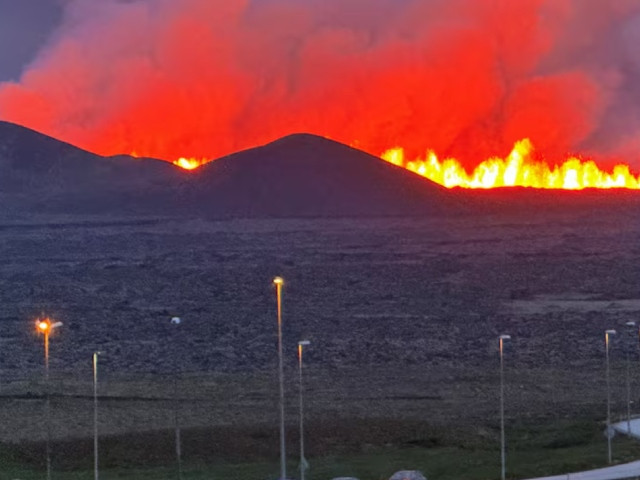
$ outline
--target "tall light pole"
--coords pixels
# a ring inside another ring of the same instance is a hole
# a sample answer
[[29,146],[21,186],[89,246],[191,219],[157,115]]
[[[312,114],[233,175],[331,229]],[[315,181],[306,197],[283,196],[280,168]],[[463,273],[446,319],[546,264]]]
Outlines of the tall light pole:
[[286,462],[285,439],[284,410],[284,385],[283,362],[282,328],[281,301],[282,287],[284,282],[282,278],[278,276],[273,279],[273,283],[276,288],[277,312],[278,351],[279,393],[280,421],[280,454],[281,472],[280,480],[286,480]]
[[[177,472],[178,480],[182,480],[181,444],[181,434],[179,418],[178,401],[177,375],[178,371],[177,365],[174,371],[173,386],[173,409],[175,436],[175,447],[177,467]],[[170,323],[173,325],[180,325],[182,321],[180,317],[172,317]]]
[[610,345],[610,336],[616,334],[615,330],[610,329],[605,331],[606,369],[606,377],[607,399],[607,412],[606,433],[608,444],[608,463],[612,464],[612,453],[611,440],[612,436],[611,419],[611,406],[610,371],[609,353]]
[[500,417],[501,439],[501,480],[505,480],[506,472],[506,459],[505,442],[504,419],[504,360],[503,362],[504,354],[504,342],[511,339],[511,335],[501,335],[498,337],[499,343],[500,371]]
[[99,480],[99,476],[98,433],[98,356],[103,353],[99,351],[93,352],[93,389],[94,413],[93,417],[94,435],[94,480]]
[[47,480],[51,480],[51,450],[50,446],[51,440],[50,409],[50,393],[49,370],[49,336],[53,330],[62,326],[62,322],[52,322],[51,318],[46,317],[46,318],[36,320],[36,327],[38,332],[44,335],[44,351],[45,373],[45,388],[46,392],[45,397],[46,437],[46,475]]
[[305,472],[309,467],[309,466],[304,454],[304,428],[303,423],[304,419],[303,400],[303,347],[310,345],[310,341],[306,340],[298,341],[298,353],[299,375],[299,414],[300,458],[300,480],[305,480]]
[[[630,358],[632,346],[636,344],[636,322],[632,321],[628,321],[625,325],[628,327],[629,331],[628,337],[625,342],[626,366],[627,413],[627,432],[630,437],[631,435],[631,389],[630,366]],[[630,344],[632,340],[634,344]]]

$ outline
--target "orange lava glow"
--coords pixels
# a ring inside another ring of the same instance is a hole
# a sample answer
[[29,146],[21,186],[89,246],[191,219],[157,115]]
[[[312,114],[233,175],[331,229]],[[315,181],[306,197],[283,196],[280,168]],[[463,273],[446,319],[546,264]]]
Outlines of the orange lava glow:
[[210,161],[209,159],[204,159],[188,158],[182,157],[172,162],[173,164],[186,170],[193,170]]
[[134,156],[166,161],[192,171],[208,161],[272,142],[292,133],[310,133],[361,149],[426,177],[447,187],[484,188],[511,186],[562,189],[607,188],[640,189],[640,119],[637,114],[638,71],[636,20],[640,14],[640,0],[351,0],[347,1],[153,0],[60,1],[64,19],[15,80],[0,80],[0,120],[24,126],[104,157],[135,151]]
[[440,160],[434,152],[428,152],[426,158],[408,161],[404,157],[404,150],[400,147],[384,151],[382,158],[391,163],[405,168],[448,188],[460,187],[486,189],[500,187],[527,187],[543,189],[556,189],[579,190],[587,188],[609,189],[614,188],[640,189],[640,175],[634,175],[626,164],[615,165],[610,172],[602,170],[592,161],[571,157],[559,165],[551,166],[544,162],[532,160],[533,145],[527,138],[515,144],[510,154],[505,158],[491,158],[480,163],[470,174],[457,159]]

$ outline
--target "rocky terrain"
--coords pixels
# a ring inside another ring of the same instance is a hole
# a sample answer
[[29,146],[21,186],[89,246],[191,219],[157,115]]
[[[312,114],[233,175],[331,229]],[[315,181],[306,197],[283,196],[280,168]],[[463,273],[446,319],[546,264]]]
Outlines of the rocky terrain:
[[[185,408],[185,422],[195,425],[269,419],[273,413],[276,356],[275,299],[271,280],[276,274],[284,276],[284,339],[290,392],[295,392],[295,344],[302,338],[313,342],[305,355],[311,399],[310,415],[322,418],[328,415],[425,418],[436,423],[472,421],[474,425],[496,419],[497,335],[507,332],[514,337],[506,353],[511,404],[521,417],[596,413],[604,401],[603,332],[637,319],[640,303],[637,295],[639,250],[636,243],[640,227],[635,217],[585,213],[580,216],[544,213],[524,219],[490,216],[447,219],[309,220],[261,220],[215,221],[174,219],[75,223],[9,224],[2,225],[1,371],[5,394],[17,410],[2,409],[6,426],[22,418],[19,428],[5,430],[5,440],[34,435],[23,423],[42,407],[27,396],[41,394],[42,341],[34,332],[33,319],[43,312],[65,323],[51,340],[51,367],[60,397],[60,418],[77,418],[78,404],[85,405],[87,417],[77,428],[63,421],[70,434],[81,435],[90,425],[90,360],[93,350],[103,350],[101,373],[105,382],[104,393],[122,415],[122,400],[130,399],[136,416],[108,423],[113,430],[131,428],[152,429],[163,423],[146,402],[171,399],[171,377],[178,371]],[[620,401],[624,385],[624,336],[614,340],[612,357]],[[184,319],[178,327],[169,322],[173,315]]]
[[[55,438],[89,437],[91,433],[91,354],[101,349],[102,432],[110,434],[156,430],[171,426],[175,378],[184,426],[225,428],[271,424],[275,418],[276,329],[274,275],[284,276],[284,335],[290,422],[295,423],[296,342],[305,338],[312,342],[305,354],[309,420],[331,445],[332,432],[354,421],[408,421],[433,427],[454,424],[495,440],[498,370],[497,335],[508,332],[513,338],[506,350],[507,414],[510,420],[588,417],[597,421],[604,416],[604,329],[620,330],[611,347],[615,415],[622,415],[627,354],[637,364],[636,334],[623,335],[624,323],[638,319],[640,271],[638,196],[632,193],[502,191],[444,196],[446,192],[411,175],[385,163],[365,171],[365,178],[390,187],[350,191],[334,176],[336,165],[295,184],[278,182],[271,170],[259,167],[252,152],[214,162],[194,177],[160,161],[92,158],[68,145],[57,161],[47,153],[47,139],[42,155],[19,153],[24,142],[3,142],[2,191],[6,206],[0,222],[0,403],[0,441],[24,442],[42,438],[43,343],[34,330],[34,319],[44,313],[65,323],[50,340]],[[258,150],[266,157],[283,149],[354,153],[347,147],[297,135]],[[216,197],[232,212],[251,212],[243,218],[215,218]],[[374,217],[389,197],[408,194],[381,218]],[[344,174],[357,176],[362,158],[358,155]],[[321,205],[318,195],[334,181],[331,198]],[[73,180],[64,175],[69,164],[85,173]],[[633,398],[640,396],[640,379],[633,369]],[[411,215],[411,209],[428,201],[427,214]],[[258,204],[240,203],[249,192],[257,192]],[[16,159],[26,156],[39,167],[31,169]],[[313,218],[290,218],[300,211],[314,212]],[[273,162],[294,162],[278,153]],[[169,323],[172,316],[183,318],[179,326]],[[206,190],[205,185],[217,185],[217,193]],[[283,195],[267,206],[276,191]],[[245,165],[236,171],[232,160]],[[123,185],[112,183],[124,175]]]

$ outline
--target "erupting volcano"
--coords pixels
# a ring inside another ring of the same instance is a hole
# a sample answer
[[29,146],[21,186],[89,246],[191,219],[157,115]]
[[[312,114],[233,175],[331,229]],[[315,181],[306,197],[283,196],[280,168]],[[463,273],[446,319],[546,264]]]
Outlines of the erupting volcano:
[[[634,175],[627,164],[617,164],[609,172],[599,168],[594,161],[571,157],[559,165],[551,166],[544,162],[532,159],[533,147],[528,138],[516,143],[506,159],[492,158],[482,162],[469,173],[457,159],[439,160],[435,152],[428,152],[426,158],[408,161],[404,157],[404,150],[400,147],[388,150],[382,154],[381,158],[393,164],[407,169],[432,181],[448,188],[456,187],[486,189],[502,187],[526,187],[544,189],[555,189],[578,190],[588,188],[611,189],[615,188],[640,189],[640,175]],[[207,159],[189,159],[182,157],[172,163],[186,170],[193,170],[209,162]]]
[[624,164],[615,165],[611,172],[603,171],[592,161],[584,161],[573,156],[558,166],[550,166],[545,162],[532,159],[533,148],[530,140],[526,139],[515,144],[513,149],[506,159],[496,158],[489,159],[476,166],[472,173],[468,173],[460,162],[454,159],[439,160],[435,152],[429,152],[426,158],[405,162],[403,148],[392,149],[383,153],[382,158],[396,165],[401,166],[448,188],[457,187],[468,188],[527,187],[546,189],[556,189],[579,190],[586,188],[610,189],[615,188],[640,189],[640,175],[636,176],[630,172],[629,166]]
[[298,132],[307,132],[346,144],[413,171],[447,187],[484,188],[511,186],[563,189],[604,188],[639,188],[640,119],[633,108],[640,102],[640,58],[635,47],[640,41],[640,0],[481,0],[230,0],[226,2],[146,0],[73,0],[65,3],[64,20],[34,60],[26,66],[19,80],[0,82],[0,119],[31,128],[100,155],[128,154],[163,159],[185,169]]

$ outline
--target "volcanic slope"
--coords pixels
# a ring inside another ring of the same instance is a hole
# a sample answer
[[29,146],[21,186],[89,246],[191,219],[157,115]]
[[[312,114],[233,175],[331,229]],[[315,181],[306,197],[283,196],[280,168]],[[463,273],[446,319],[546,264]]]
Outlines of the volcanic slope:
[[239,152],[209,163],[194,172],[198,179],[194,184],[193,199],[206,200],[212,214],[224,216],[259,217],[311,217],[424,215],[444,213],[457,207],[457,194],[399,167],[392,165],[366,153],[325,138],[309,134],[293,134],[263,146]]
[[170,164],[152,159],[135,159],[129,156],[101,157],[24,127],[6,122],[0,122],[0,198],[3,214],[48,213],[78,214],[85,213],[111,213],[119,215],[130,213],[143,213],[172,207],[172,192],[187,175]]
[[214,161],[194,171],[186,171],[167,162],[151,159],[135,159],[129,156],[105,157],[98,156],[29,129],[5,122],[0,122],[0,198],[4,213],[112,214],[120,216],[129,214],[206,216],[212,218],[310,217],[420,215],[447,211],[456,204],[455,194],[429,181],[363,152],[324,138],[307,134],[295,134],[263,146],[243,151]]

